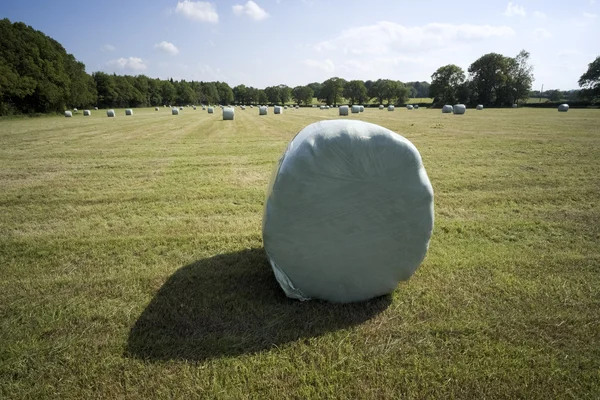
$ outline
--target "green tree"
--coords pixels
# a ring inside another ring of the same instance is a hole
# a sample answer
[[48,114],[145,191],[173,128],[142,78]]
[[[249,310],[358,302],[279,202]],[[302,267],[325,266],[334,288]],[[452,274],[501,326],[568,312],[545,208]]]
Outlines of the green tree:
[[278,98],[281,105],[283,105],[289,101],[291,97],[291,88],[286,85],[280,84],[277,88],[278,94]]
[[346,82],[344,79],[337,77],[333,77],[323,82],[321,89],[319,93],[319,100],[323,101],[330,105],[337,105],[339,99],[342,95],[344,87]]
[[558,90],[551,90],[549,96],[549,100],[554,102],[562,100],[561,99],[561,92]]
[[313,97],[316,97],[317,99],[321,98],[320,96],[320,92],[322,88],[322,84],[318,82],[312,82],[314,83],[310,83],[306,86],[309,86],[313,91]]
[[176,89],[172,82],[170,80],[166,80],[161,82],[161,87],[160,91],[163,102],[167,105],[174,105],[176,101],[176,96],[177,94]]
[[595,60],[588,65],[588,69],[580,78],[578,82],[579,85],[582,89],[582,95],[591,99],[595,101],[600,99],[600,55]]
[[351,104],[357,104],[365,102],[367,99],[367,89],[363,81],[359,80],[353,80],[346,83],[343,90],[343,96],[350,101]]
[[442,105],[445,104],[455,104],[458,100],[458,90],[465,80],[465,75],[463,69],[453,64],[450,64],[439,68],[431,75],[432,81],[429,90],[429,95],[434,98],[434,104]]
[[399,82],[396,82],[395,97],[398,104],[404,104],[408,101],[410,94],[410,89],[412,89],[412,87],[408,87],[401,82],[397,81]]
[[234,97],[233,92],[231,88],[227,83],[223,82],[215,82],[215,86],[216,86],[219,97],[219,100],[220,104],[224,105],[228,105],[234,102]]
[[247,89],[245,85],[241,84],[239,85],[234,87],[233,89],[234,101],[239,104],[245,104],[246,102],[247,93]]
[[299,86],[295,87],[292,91],[292,96],[298,104],[312,104],[312,101],[314,93],[312,88],[307,85],[305,86]]

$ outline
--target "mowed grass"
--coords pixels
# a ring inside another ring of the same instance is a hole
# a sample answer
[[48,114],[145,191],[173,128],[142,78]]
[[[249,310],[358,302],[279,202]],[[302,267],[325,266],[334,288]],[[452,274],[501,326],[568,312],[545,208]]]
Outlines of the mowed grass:
[[287,299],[277,285],[262,250],[261,223],[265,192],[271,171],[290,139],[303,127],[318,120],[337,118],[337,110],[301,109],[260,117],[257,109],[236,110],[236,121],[222,121],[219,109],[212,115],[187,108],[178,117],[163,109],[136,109],[130,118],[120,109],[112,120],[101,110],[85,116],[0,121],[0,399],[109,399],[186,398],[361,399],[400,398],[600,398],[600,110],[491,109],[459,116],[444,114],[439,110],[371,110],[348,116],[379,124],[405,136],[419,148],[435,191],[435,228],[427,258],[410,281],[402,283],[392,295],[361,304],[335,305],[312,301],[303,303]]

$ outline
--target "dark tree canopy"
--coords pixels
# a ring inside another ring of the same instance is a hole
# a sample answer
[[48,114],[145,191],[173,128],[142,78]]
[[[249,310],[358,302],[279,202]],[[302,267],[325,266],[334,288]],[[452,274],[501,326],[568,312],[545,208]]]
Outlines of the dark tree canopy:
[[582,92],[583,96],[596,100],[600,99],[600,55],[595,60],[588,65],[588,69],[580,78],[578,82],[579,86],[583,89]]

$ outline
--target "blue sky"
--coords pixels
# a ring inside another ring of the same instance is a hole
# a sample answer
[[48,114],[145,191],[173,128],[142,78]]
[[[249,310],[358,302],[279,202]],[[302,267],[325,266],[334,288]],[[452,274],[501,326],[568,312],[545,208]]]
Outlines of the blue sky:
[[600,0],[583,0],[449,1],[259,0],[192,1],[188,0],[71,1],[61,0],[3,0],[0,4],[0,17],[24,22],[54,38],[87,67],[87,72],[102,71],[124,74],[144,74],[151,77],[197,80],[223,80],[234,86],[241,83],[261,88],[282,83],[295,86],[338,76],[347,79],[368,79],[387,78],[405,81],[430,80],[431,74],[440,66],[453,63],[465,69],[481,55],[492,51],[513,57],[523,48],[530,52],[536,80],[533,87],[576,89],[579,77],[600,52]]

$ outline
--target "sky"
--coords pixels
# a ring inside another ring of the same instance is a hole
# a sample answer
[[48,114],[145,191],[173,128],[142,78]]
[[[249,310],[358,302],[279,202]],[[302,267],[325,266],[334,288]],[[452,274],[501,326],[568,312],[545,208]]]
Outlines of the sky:
[[294,86],[323,81],[334,76],[348,79],[374,80],[382,78],[406,81],[429,81],[437,68],[455,63],[466,71],[471,63],[484,54],[492,52],[514,57],[522,48],[530,52],[535,78],[534,89],[576,89],[578,79],[587,69],[587,65],[600,55],[600,0],[437,1],[273,0],[233,0],[211,1],[169,0],[72,1],[60,0],[1,0],[0,17],[23,22],[60,42],[66,50],[86,65],[87,72],[100,71],[180,80],[225,81],[233,87],[239,84],[260,88],[281,84]]

